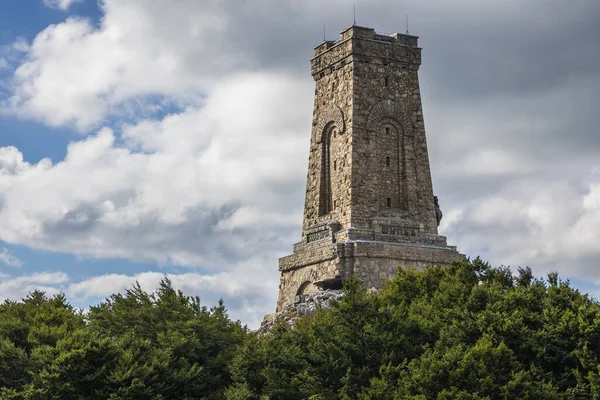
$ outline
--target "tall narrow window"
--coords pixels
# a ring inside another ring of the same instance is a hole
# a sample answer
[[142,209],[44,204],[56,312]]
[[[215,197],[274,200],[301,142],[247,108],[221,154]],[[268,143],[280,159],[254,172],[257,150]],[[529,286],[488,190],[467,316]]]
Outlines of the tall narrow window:
[[389,135],[390,133],[390,128],[388,127],[385,128],[385,133]]
[[384,79],[384,86],[387,87],[389,86],[389,77],[386,76]]
[[391,160],[389,156],[387,157],[386,158],[386,166],[388,166],[389,168]]
[[391,207],[391,199],[389,196],[386,200],[386,203],[387,207]]
[[337,162],[338,161],[334,160],[333,167],[334,171],[338,170],[337,169]]
[[336,165],[335,160],[334,161],[333,166],[330,159],[331,155],[331,137],[335,132],[335,128],[332,129],[326,129],[323,133],[321,147],[321,175],[319,195],[319,215],[322,216],[329,214],[331,212],[333,203],[332,200],[331,171],[332,165],[335,169]]

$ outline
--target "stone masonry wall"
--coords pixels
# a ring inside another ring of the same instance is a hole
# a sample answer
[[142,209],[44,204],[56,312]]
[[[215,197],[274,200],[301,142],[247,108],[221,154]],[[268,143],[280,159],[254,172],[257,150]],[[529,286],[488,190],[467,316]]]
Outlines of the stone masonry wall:
[[320,261],[302,268],[286,270],[281,276],[279,294],[277,305],[277,311],[281,310],[286,306],[292,303],[296,295],[304,295],[316,292],[318,289],[313,282],[335,276],[338,273],[339,261],[336,257],[331,259]]
[[[350,58],[351,50],[351,41],[345,41],[334,46],[330,48],[319,57],[313,60],[312,74],[315,80],[315,98],[307,180],[303,229],[302,235],[305,236],[309,227],[328,221],[336,221],[349,227],[351,203],[348,190],[351,176],[351,121],[353,81],[353,65]],[[331,211],[322,216],[321,209],[323,192],[329,184],[331,193],[330,207]]]
[[434,203],[418,78],[418,71],[421,61],[421,49],[417,47],[416,37],[406,37],[413,40],[408,47],[404,41],[389,37],[384,41],[381,36],[367,30],[353,42],[354,75],[353,96],[353,159],[352,226],[359,228],[369,226],[374,217],[382,216],[419,221],[427,233],[437,234]]
[[417,37],[403,34],[382,35],[369,28],[352,26],[340,33],[339,40],[325,42],[315,48],[315,55],[311,62],[311,73],[315,81],[315,97],[301,241],[294,245],[293,254],[278,260],[281,273],[277,311],[280,312],[293,303],[296,296],[313,293],[316,289],[312,282],[340,275],[344,278],[357,277],[365,287],[381,288],[387,279],[396,274],[398,266],[422,268],[428,265],[447,265],[464,256],[446,243],[446,238],[438,234],[418,76],[422,56]]

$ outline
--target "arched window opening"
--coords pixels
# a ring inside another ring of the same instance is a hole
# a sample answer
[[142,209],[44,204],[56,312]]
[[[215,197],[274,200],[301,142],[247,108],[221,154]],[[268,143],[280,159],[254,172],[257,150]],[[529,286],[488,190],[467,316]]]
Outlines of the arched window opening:
[[324,130],[322,138],[321,169],[321,174],[319,196],[319,216],[323,216],[329,214],[332,210],[332,187],[331,182],[332,176],[332,168],[337,168],[337,164],[335,161],[331,164],[331,140],[337,131],[335,127],[330,127],[332,128]]

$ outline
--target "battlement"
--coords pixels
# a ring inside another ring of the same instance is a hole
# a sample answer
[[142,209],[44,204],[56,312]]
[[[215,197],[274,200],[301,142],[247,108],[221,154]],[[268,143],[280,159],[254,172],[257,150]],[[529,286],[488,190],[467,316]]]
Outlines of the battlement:
[[417,70],[421,62],[421,50],[418,46],[418,36],[397,33],[387,34],[378,32],[371,28],[353,25],[341,32],[338,40],[332,41],[325,41],[315,48],[314,52],[315,56],[311,60],[311,72],[315,81],[351,63],[375,63],[385,65],[392,64],[396,67],[404,66],[404,69],[410,69]]
[[376,31],[372,28],[364,27],[353,25],[342,31],[338,40],[332,41],[334,40],[325,41],[319,45],[314,50],[314,56],[317,57],[332,48],[352,38],[371,41],[375,41],[391,45],[407,47],[418,47],[418,36],[398,33],[386,34]]

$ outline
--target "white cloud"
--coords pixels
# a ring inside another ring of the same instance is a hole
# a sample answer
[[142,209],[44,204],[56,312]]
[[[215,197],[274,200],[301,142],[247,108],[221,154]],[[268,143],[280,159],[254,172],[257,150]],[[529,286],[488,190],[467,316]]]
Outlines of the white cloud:
[[[144,291],[153,292],[158,288],[161,280],[166,276],[172,281],[174,287],[190,296],[199,296],[203,305],[210,307],[216,305],[219,299],[223,299],[232,319],[239,319],[253,328],[258,328],[265,313],[273,311],[276,298],[278,280],[273,278],[260,263],[246,263],[243,267],[237,270],[208,275],[195,272],[166,274],[156,271],[150,271],[132,275],[122,274],[108,274],[96,276],[75,282],[65,272],[45,272],[15,277],[0,273],[0,302],[6,299],[21,299],[34,290],[44,291],[49,296],[62,292],[66,293],[69,303],[86,310],[91,305],[95,305],[111,295],[124,292],[138,282]],[[247,275],[253,276],[250,280]]]
[[[70,144],[65,159],[53,165],[48,159],[30,166],[15,148],[0,148],[0,238],[8,242],[25,244],[33,248],[65,252],[94,257],[123,257],[135,260],[213,267],[250,257],[259,252],[278,249],[284,239],[280,234],[296,227],[302,217],[289,211],[300,208],[306,160],[299,156],[308,146],[305,133],[310,127],[305,115],[310,103],[311,90],[302,83],[281,75],[243,74],[217,85],[202,108],[191,108],[181,113],[124,127],[120,141],[116,143],[114,132],[106,127],[94,135]],[[281,105],[281,99],[286,99],[285,107]]]
[[62,286],[68,282],[68,276],[62,272],[51,272],[47,273],[37,273],[30,275],[15,277],[10,277],[0,280],[0,301],[7,299],[13,300],[22,298],[32,291],[39,290],[46,292],[47,295],[51,296],[60,292]]
[[200,3],[187,1],[178,6],[161,0],[106,0],[101,3],[104,16],[98,29],[89,19],[70,17],[65,22],[49,26],[37,35],[30,45],[26,59],[14,74],[14,92],[8,104],[18,115],[39,119],[52,126],[73,123],[82,130],[100,123],[108,115],[123,115],[128,107],[139,113],[138,101],[144,103],[143,97],[152,95],[185,96],[208,89],[215,78],[246,64],[243,53],[236,53],[228,43],[225,34],[228,27],[228,17],[220,0],[211,0]]
[[147,292],[152,292],[157,289],[161,280],[166,276],[171,280],[175,288],[190,296],[198,295],[201,299],[202,304],[209,307],[217,304],[219,299],[223,299],[232,319],[240,319],[253,328],[257,328],[266,312],[272,311],[276,298],[277,279],[270,279],[268,273],[259,265],[246,264],[243,268],[232,271],[224,272],[213,275],[205,275],[198,273],[168,274],[152,271],[132,275],[120,274],[110,274],[93,277],[76,283],[71,283],[64,292],[74,301],[82,304],[87,300],[94,299],[103,299],[115,293],[123,293],[137,282]]
[[48,6],[47,7],[59,9],[64,11],[68,10],[70,6],[76,3],[84,1],[85,0],[43,0],[44,5]]
[[6,266],[11,267],[15,267],[17,268],[22,266],[24,262],[12,253],[9,249],[5,248],[1,248],[3,249],[0,249],[0,264],[4,264]]
[[550,269],[558,270],[561,274],[584,280],[600,282],[600,276],[597,271],[597,261],[600,256],[600,248],[596,245],[600,240],[600,233],[597,228],[600,223],[600,209],[597,205],[600,200],[597,189],[600,179],[600,175],[593,174],[587,179],[576,181],[554,177],[521,178],[518,182],[499,188],[496,195],[491,196],[487,193],[475,194],[463,203],[456,205],[448,220],[442,221],[441,230],[452,234],[460,250],[472,256],[478,255],[497,264],[531,266],[540,274]]
[[30,51],[30,47],[29,44],[26,39],[22,37],[18,37],[11,46],[12,50],[22,53],[24,53]]

